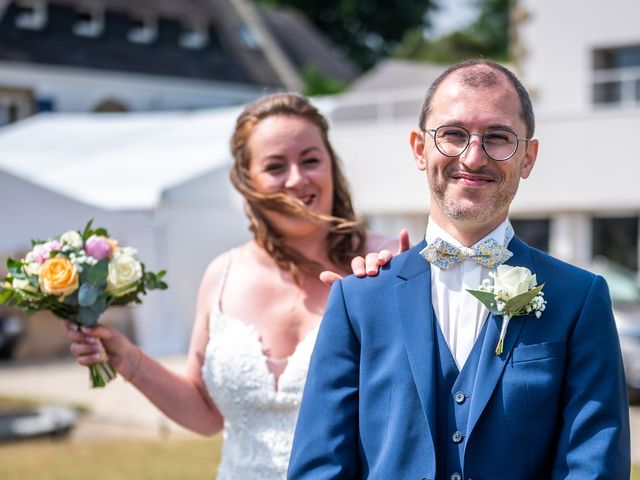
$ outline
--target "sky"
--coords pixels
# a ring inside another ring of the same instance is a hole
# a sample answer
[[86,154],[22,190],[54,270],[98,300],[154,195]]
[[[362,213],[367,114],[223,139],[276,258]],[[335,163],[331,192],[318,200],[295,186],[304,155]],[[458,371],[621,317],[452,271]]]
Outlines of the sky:
[[431,14],[431,19],[433,23],[433,27],[428,32],[428,36],[432,38],[436,38],[443,35],[466,26],[473,22],[477,13],[477,9],[474,5],[474,0],[439,0],[440,10]]

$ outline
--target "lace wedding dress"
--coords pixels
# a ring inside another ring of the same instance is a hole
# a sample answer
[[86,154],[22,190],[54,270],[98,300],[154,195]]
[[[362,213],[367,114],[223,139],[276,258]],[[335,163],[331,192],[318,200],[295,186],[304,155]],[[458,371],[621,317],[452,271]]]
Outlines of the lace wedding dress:
[[269,369],[270,359],[264,354],[258,333],[254,327],[221,312],[219,300],[213,303],[209,322],[210,340],[206,350],[202,372],[208,391],[224,418],[224,424],[222,456],[217,475],[217,480],[285,480],[294,431],[310,358],[317,333],[317,326],[300,342],[293,353],[287,358],[279,376],[273,373],[276,368]]

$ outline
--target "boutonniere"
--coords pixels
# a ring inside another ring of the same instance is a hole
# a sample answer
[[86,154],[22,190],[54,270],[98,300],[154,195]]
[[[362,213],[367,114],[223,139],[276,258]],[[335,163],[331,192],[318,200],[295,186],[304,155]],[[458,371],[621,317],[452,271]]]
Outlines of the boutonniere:
[[502,316],[502,322],[499,340],[495,352],[498,356],[502,355],[505,336],[511,318],[533,313],[538,319],[545,309],[546,303],[542,290],[545,284],[537,285],[536,275],[524,267],[516,267],[505,265],[499,265],[495,271],[489,272],[489,276],[493,278],[493,285],[490,279],[484,280],[478,290],[467,290],[493,313]]

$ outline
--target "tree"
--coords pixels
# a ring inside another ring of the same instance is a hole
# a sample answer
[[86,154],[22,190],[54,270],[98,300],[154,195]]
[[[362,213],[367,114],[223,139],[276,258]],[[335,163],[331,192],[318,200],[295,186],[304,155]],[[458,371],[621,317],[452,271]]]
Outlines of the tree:
[[392,53],[402,39],[406,31],[413,28],[424,28],[429,25],[428,14],[432,9],[437,8],[435,0],[260,0],[256,0],[259,4],[275,6],[290,6],[299,10],[322,32],[328,36],[351,60],[363,69],[371,68],[379,59]]
[[480,12],[476,20],[469,26],[434,40],[427,39],[420,28],[407,31],[394,56],[401,58],[415,59],[439,63],[452,63],[473,56],[480,56],[499,61],[509,61],[509,29],[510,9],[514,0],[476,0]]

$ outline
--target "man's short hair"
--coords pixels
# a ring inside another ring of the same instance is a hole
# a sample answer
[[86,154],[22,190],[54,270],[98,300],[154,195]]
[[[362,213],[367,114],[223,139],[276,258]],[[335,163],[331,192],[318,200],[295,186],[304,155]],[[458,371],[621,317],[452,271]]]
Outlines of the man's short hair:
[[[464,85],[472,87],[490,87],[498,84],[500,80],[496,72],[502,73],[517,92],[521,105],[521,115],[526,127],[526,138],[532,138],[535,130],[535,121],[533,109],[529,93],[513,72],[498,63],[484,59],[471,59],[453,65],[443,72],[430,86],[421,109],[419,120],[419,128],[423,131],[426,127],[426,119],[431,112],[432,102],[437,90],[443,81],[454,73],[459,72]],[[475,67],[486,66],[490,70]]]

